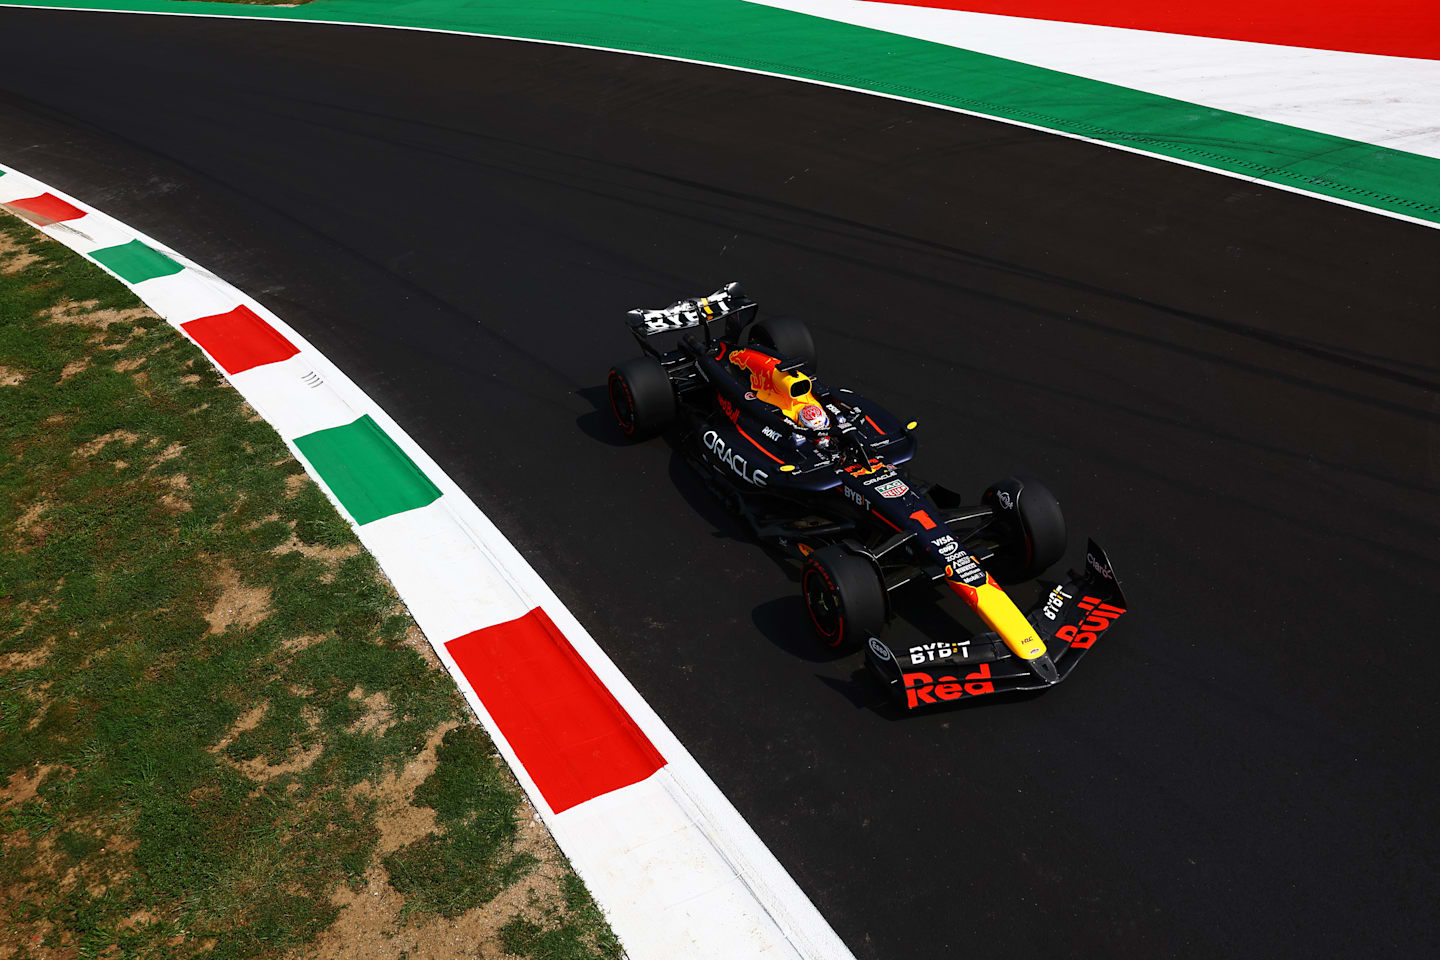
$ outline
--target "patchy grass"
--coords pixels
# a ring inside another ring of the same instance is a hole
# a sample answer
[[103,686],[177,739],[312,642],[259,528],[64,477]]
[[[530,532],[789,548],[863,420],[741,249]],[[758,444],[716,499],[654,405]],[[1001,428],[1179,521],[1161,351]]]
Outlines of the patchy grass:
[[[617,957],[620,949],[446,676],[371,557],[282,443],[192,346],[112,278],[21,222],[0,216],[0,646],[0,957],[211,957],[473,955],[477,942],[524,958]],[[368,910],[362,894],[387,906]]]

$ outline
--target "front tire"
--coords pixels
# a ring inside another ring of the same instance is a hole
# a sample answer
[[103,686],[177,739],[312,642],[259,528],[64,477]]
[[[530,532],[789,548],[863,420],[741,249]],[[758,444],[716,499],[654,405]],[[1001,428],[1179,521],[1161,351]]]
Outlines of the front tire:
[[850,651],[882,631],[885,623],[885,591],[877,571],[869,561],[837,544],[816,551],[808,557],[802,575],[801,587],[814,632],[820,643],[831,650]]
[[641,356],[616,364],[608,374],[608,390],[611,408],[617,424],[625,435],[634,439],[643,439],[661,433],[675,422],[677,411],[675,391],[663,366],[653,358]]
[[983,502],[994,507],[1007,537],[986,567],[1001,584],[1021,583],[1037,577],[1061,558],[1066,550],[1067,531],[1060,505],[1052,493],[1040,483],[1030,478],[1008,477],[985,491]]

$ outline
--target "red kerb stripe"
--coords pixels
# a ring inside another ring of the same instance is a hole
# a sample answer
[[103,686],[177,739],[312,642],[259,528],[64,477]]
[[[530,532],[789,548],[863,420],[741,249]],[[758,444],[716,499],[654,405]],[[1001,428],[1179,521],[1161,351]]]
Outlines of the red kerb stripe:
[[665,760],[540,607],[517,619],[476,631],[448,642],[446,647],[553,810],[559,812],[593,798],[647,778],[665,764]]
[[1265,4],[1247,0],[1201,0],[1191,3],[1156,3],[1152,0],[903,0],[881,0],[900,5],[932,7],[1036,19],[1089,24],[1273,44],[1427,59],[1440,59],[1440,4],[1433,0],[1371,0],[1363,5],[1349,0],[1271,0]]
[[295,346],[248,307],[242,305],[226,313],[201,318],[181,324],[182,329],[189,335],[229,373],[234,374],[262,365],[285,360],[299,352]]
[[47,192],[35,197],[9,201],[4,205],[15,210],[23,217],[41,225],[75,219],[85,216],[85,212],[64,200]]

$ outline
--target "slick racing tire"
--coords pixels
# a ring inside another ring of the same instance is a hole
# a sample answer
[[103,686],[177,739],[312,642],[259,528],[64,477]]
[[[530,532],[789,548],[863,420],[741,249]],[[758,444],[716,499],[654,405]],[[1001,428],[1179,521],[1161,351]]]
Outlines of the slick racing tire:
[[870,638],[879,635],[885,623],[885,591],[877,572],[869,561],[837,544],[814,551],[807,559],[802,575],[802,592],[816,638],[827,648],[839,651],[854,650]]
[[620,429],[628,438],[643,439],[661,433],[675,422],[677,410],[675,392],[663,367],[656,359],[642,356],[618,363],[609,371],[608,388],[610,406]]
[[754,330],[755,339],[762,345],[773,348],[777,353],[787,358],[801,361],[814,373],[816,365],[816,353],[813,339],[805,323],[797,318],[785,316],[778,316],[757,323]]
[[[995,508],[1005,536],[993,559],[986,564],[988,570],[1001,584],[1014,584],[1034,579],[1059,560],[1065,552],[1067,539],[1066,527],[1060,505],[1052,493],[1040,483],[1030,478],[1008,477],[985,491],[983,502]],[[1015,491],[1013,495],[1001,496],[1002,491]],[[1004,506],[1007,499],[1011,506]]]

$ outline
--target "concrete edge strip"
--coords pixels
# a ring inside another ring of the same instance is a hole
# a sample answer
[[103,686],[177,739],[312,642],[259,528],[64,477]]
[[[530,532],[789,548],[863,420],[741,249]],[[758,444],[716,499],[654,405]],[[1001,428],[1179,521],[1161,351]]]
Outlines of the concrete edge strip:
[[366,394],[290,326],[253,299],[154,239],[33,178],[0,163],[0,205],[109,272],[207,354],[226,378],[275,429],[375,556],[547,825],[634,960],[768,956],[804,960],[853,960],[853,956],[759,837],[606,654],[509,541],[435,462]]
[[6,2],[0,7],[97,13],[241,20],[268,23],[299,23],[411,31],[477,37],[614,53],[754,74],[868,95],[951,112],[1072,139],[1223,176],[1260,186],[1279,190],[1434,229],[1440,229],[1440,221],[1433,221],[1266,179],[1261,176],[1242,173],[1102,139],[997,115],[876,90],[789,74],[735,65],[608,46],[443,28],[292,17],[269,17],[256,15],[124,10],[11,3]]

